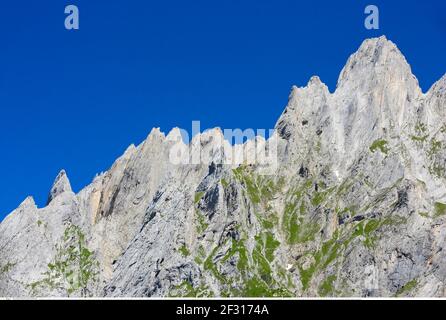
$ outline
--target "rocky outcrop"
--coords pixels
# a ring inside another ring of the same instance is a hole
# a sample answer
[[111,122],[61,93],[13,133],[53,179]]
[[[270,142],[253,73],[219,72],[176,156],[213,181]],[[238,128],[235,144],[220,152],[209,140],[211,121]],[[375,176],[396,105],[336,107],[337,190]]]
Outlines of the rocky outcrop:
[[66,174],[65,170],[62,170],[58,175],[55,180],[48,196],[48,199],[46,205],[48,205],[58,196],[63,193],[70,192],[72,192],[71,185]]
[[[312,78],[304,88],[293,87],[286,108],[277,123],[275,133],[267,142],[260,137],[241,145],[230,146],[219,128],[198,135],[188,144],[182,143],[180,130],[175,129],[166,136],[155,128],[140,146],[130,146],[108,171],[97,176],[91,184],[77,194],[73,193],[64,171],[59,174],[50,193],[47,207],[38,209],[30,197],[0,224],[0,296],[109,296],[113,297],[218,296],[446,296],[446,267],[446,168],[445,75],[424,94],[403,55],[391,41],[383,37],[364,41],[358,51],[350,57],[340,75],[336,90],[332,94],[317,76]],[[277,165],[265,169],[255,161],[229,162],[242,156],[257,154],[256,143],[267,145],[268,141],[277,146]],[[197,149],[201,149],[201,161],[191,161]],[[172,152],[183,154],[172,161]]]

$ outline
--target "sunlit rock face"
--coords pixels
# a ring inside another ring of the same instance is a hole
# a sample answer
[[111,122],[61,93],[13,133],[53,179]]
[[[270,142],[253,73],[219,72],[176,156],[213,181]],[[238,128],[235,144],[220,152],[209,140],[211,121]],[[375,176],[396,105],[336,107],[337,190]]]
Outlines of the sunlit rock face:
[[[293,87],[286,108],[277,123],[274,137],[277,165],[266,172],[255,162],[229,164],[220,160],[256,152],[253,141],[232,147],[223,138],[221,130],[215,129],[194,137],[189,145],[182,144],[179,130],[175,129],[166,136],[156,128],[140,146],[130,146],[108,171],[97,176],[92,183],[77,194],[73,193],[66,173],[62,171],[56,179],[45,208],[37,208],[32,198],[28,198],[0,224],[0,297],[56,296],[166,297],[171,296],[223,297],[230,296],[287,296],[296,297],[319,296],[446,296],[446,244],[446,79],[444,75],[427,93],[422,93],[409,65],[397,47],[384,37],[364,41],[359,50],[350,57],[340,75],[336,90],[332,94],[318,77],[314,77],[302,88]],[[173,147],[192,152],[198,146],[207,157],[207,162],[171,161]]]

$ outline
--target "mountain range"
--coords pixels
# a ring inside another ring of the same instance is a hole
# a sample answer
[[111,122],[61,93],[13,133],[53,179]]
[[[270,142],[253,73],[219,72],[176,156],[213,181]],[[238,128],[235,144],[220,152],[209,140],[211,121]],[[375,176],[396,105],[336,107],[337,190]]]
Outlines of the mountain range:
[[[364,40],[358,51],[351,55],[341,73],[334,93],[317,77],[312,77],[305,87],[293,87],[286,107],[275,126],[275,134],[267,141],[257,138],[237,146],[229,145],[219,127],[196,135],[189,144],[183,143],[178,127],[166,135],[154,128],[145,141],[138,146],[131,145],[109,170],[96,176],[92,183],[77,193],[73,192],[66,172],[62,170],[56,178],[44,208],[38,208],[30,196],[0,224],[0,296],[5,297],[375,297],[446,297],[446,74],[424,94],[404,57],[394,43],[383,37]],[[255,161],[229,164],[221,160],[236,151],[245,155],[255,152],[252,144],[273,142],[277,164],[266,170]],[[179,146],[189,151],[198,146],[210,161],[195,163],[172,163],[171,149]]]

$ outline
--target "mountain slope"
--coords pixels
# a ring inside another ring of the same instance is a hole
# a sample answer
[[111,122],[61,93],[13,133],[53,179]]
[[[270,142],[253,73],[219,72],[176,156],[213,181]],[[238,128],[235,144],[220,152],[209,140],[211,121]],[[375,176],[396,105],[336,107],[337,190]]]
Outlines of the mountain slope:
[[[223,164],[221,160],[241,152],[252,153],[253,140],[243,146],[228,146],[218,128],[194,137],[190,145],[182,145],[179,130],[175,129],[166,136],[155,128],[139,147],[130,146],[108,171],[96,177],[92,183],[76,195],[72,191],[64,171],[57,177],[45,208],[38,209],[31,197],[27,199],[0,224],[0,296],[207,296],[445,296],[446,258],[446,154],[444,146],[446,135],[446,75],[424,95],[403,55],[391,41],[383,37],[364,41],[358,51],[350,57],[340,76],[334,94],[315,76],[302,88],[293,87],[285,110],[277,122],[276,134],[269,140],[277,145],[278,164],[266,172],[257,163]],[[208,160],[197,164],[172,164],[171,149],[178,146],[190,151],[199,146]]]

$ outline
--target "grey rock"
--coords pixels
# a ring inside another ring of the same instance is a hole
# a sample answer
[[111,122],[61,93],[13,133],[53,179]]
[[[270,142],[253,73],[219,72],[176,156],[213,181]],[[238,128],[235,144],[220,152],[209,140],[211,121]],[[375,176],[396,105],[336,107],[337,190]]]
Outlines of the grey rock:
[[[45,208],[37,208],[32,198],[28,198],[0,224],[0,297],[67,296],[67,289],[44,284],[45,276],[66,241],[66,230],[73,225],[80,228],[97,271],[91,281],[68,294],[120,297],[213,296],[356,296],[371,297],[415,296],[444,297],[446,293],[446,163],[446,74],[427,93],[423,93],[405,58],[395,45],[384,37],[366,40],[348,60],[340,75],[335,92],[331,93],[318,77],[312,77],[305,87],[293,87],[286,107],[276,124],[276,133],[269,141],[277,141],[279,165],[265,173],[259,164],[248,161],[244,164],[222,164],[222,159],[255,153],[254,142],[265,143],[261,138],[230,147],[219,128],[197,135],[188,146],[182,143],[179,129],[174,129],[166,136],[155,128],[140,146],[131,145],[109,170],[97,176],[89,186],[74,195],[64,171],[56,179]],[[172,149],[192,151],[199,146],[208,160],[195,164],[169,162]]]
[[57,176],[49,193],[48,198],[46,205],[48,205],[58,196],[63,193],[68,192],[72,192],[71,185],[67,176],[65,170],[61,170],[61,171]]

